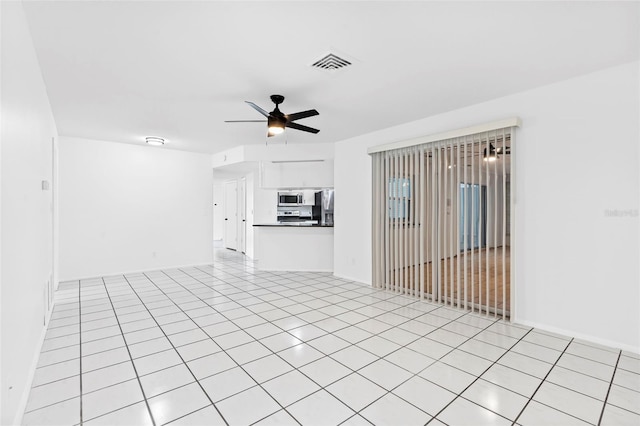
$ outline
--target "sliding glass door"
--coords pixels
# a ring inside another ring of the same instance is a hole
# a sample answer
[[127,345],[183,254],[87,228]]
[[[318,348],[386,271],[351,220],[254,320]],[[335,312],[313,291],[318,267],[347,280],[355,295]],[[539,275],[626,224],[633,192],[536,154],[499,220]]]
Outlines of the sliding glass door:
[[510,213],[510,198],[507,193],[507,184],[511,170],[512,130],[508,128],[500,130],[380,152],[373,153],[373,283],[377,287],[445,304],[506,317],[509,313],[510,291],[510,254],[508,224]]
[[468,248],[475,249],[486,246],[486,231],[487,227],[486,216],[487,209],[486,196],[487,185],[471,184],[460,183],[460,188],[459,201],[460,205],[459,228],[458,232],[460,237],[459,248],[461,252]]

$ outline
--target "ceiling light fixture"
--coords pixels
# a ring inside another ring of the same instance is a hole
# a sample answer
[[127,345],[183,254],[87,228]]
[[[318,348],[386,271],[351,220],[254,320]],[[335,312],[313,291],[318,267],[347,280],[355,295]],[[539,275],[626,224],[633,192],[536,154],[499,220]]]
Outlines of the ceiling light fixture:
[[484,148],[483,153],[483,160],[491,162],[496,161],[497,157],[497,153],[495,148],[493,144],[489,144],[489,151],[487,154],[487,148]]
[[269,116],[268,119],[268,135],[271,136],[280,134],[284,132],[285,125],[284,121],[277,118],[278,117]]
[[483,160],[485,161],[492,162],[497,160],[499,155],[507,154],[508,156],[510,153],[510,146],[504,146],[496,148],[493,143],[489,143],[488,153],[486,148],[484,148],[483,153]]
[[149,136],[145,138],[146,143],[153,146],[163,146],[168,141],[163,138],[153,136]]

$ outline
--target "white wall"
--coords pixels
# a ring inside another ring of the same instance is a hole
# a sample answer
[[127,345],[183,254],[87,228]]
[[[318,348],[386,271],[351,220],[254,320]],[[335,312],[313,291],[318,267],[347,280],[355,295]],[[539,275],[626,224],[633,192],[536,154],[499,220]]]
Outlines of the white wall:
[[2,142],[0,155],[1,209],[0,287],[1,295],[0,321],[1,325],[0,424],[15,424],[20,422],[43,336],[46,306],[45,299],[46,284],[52,273],[53,258],[52,221],[52,190],[42,191],[41,180],[52,182],[52,139],[57,133],[46,91],[23,11],[21,2],[1,2],[1,59],[2,65],[1,86],[2,90],[1,103]]
[[[639,62],[634,62],[377,132],[336,143],[335,188],[340,197],[336,205],[335,246],[335,275],[371,283],[371,163],[366,151],[368,147],[488,122],[518,115],[523,123],[516,136],[515,175],[511,177],[515,193],[513,218],[517,232],[512,237],[515,273],[515,321],[640,352],[640,299],[638,261],[639,149]],[[635,216],[611,217],[604,214],[606,210],[634,210]]]
[[147,146],[62,137],[60,141],[59,175],[60,185],[59,197],[60,211],[60,279],[65,280],[188,265],[210,263],[212,259],[212,237],[213,233],[211,156]]
[[251,245],[247,245],[248,250],[247,255],[253,259],[256,259],[256,251],[255,246],[257,240],[255,236],[254,224],[277,223],[277,189],[267,189],[261,188],[258,176],[258,171],[247,175],[247,185],[252,182],[252,191],[250,195],[247,191],[247,205],[251,210],[251,216],[248,215],[247,228],[251,230]]
[[256,184],[254,194],[254,223],[260,224],[277,223],[277,213],[278,199],[277,195],[278,191],[277,189],[268,189],[260,188],[255,178]]

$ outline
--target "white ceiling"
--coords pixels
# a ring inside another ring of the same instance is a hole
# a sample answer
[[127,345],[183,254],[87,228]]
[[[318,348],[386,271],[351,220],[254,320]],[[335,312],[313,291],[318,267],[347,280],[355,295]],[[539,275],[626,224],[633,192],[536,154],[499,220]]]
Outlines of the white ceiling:
[[[171,140],[167,148],[213,153],[239,145],[265,142],[266,125],[261,123],[227,124],[224,120],[262,118],[243,101],[250,100],[270,111],[273,107],[268,95],[281,94],[287,98],[281,108],[286,113],[316,108],[321,114],[298,122],[322,130],[316,135],[291,130],[269,141],[296,143],[337,141],[634,60],[639,60],[639,2],[410,2],[388,1],[295,2],[85,1],[25,1],[25,9],[60,135],[142,144],[144,135],[162,136]],[[312,69],[309,65],[331,51],[354,62],[350,68],[332,73]]]

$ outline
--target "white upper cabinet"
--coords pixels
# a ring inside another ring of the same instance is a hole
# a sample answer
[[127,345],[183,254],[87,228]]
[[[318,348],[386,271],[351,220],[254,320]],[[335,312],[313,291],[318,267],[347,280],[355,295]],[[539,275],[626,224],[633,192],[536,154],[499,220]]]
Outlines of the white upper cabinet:
[[315,205],[315,196],[316,190],[314,189],[310,189],[312,190],[304,190],[302,191],[303,195],[303,205]]
[[260,169],[260,186],[263,188],[292,189],[305,188],[325,188],[334,186],[333,173],[333,160],[325,160],[321,161],[279,162],[261,162]]

